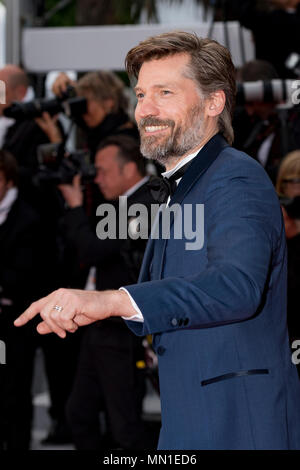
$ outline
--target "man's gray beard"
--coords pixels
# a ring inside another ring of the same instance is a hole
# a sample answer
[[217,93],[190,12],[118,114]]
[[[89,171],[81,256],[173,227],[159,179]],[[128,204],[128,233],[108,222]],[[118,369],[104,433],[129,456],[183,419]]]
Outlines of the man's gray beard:
[[178,159],[199,145],[199,144],[203,137],[203,127],[202,106],[197,106],[191,109],[189,122],[187,123],[184,132],[180,126],[167,140],[160,144],[155,145],[156,137],[152,136],[144,138],[141,135],[141,145],[140,150],[143,156],[149,159],[152,159],[164,165],[171,160]]

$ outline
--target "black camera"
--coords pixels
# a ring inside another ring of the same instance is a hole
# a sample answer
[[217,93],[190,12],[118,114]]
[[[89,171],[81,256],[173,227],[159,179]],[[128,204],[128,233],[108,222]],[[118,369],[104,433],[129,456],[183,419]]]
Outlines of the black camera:
[[291,219],[300,219],[300,196],[293,197],[295,198],[280,197],[280,202],[281,206],[285,209],[288,215]]
[[96,173],[95,167],[90,162],[90,156],[89,152],[82,150],[76,150],[68,154],[65,150],[64,143],[56,144],[51,143],[38,146],[38,155],[39,169],[33,179],[35,185],[40,186],[46,184],[56,185],[61,184],[71,184],[75,175],[80,174],[82,183],[94,180]]
[[52,99],[36,99],[32,101],[24,103],[20,102],[15,102],[4,110],[3,113],[6,117],[15,119],[16,120],[22,120],[33,119],[41,116],[43,112],[47,112],[52,116],[53,116],[61,112],[65,113],[70,118],[75,118],[80,116],[86,112],[87,108],[87,102],[86,98],[76,96],[75,88],[69,85],[61,97],[57,97]]

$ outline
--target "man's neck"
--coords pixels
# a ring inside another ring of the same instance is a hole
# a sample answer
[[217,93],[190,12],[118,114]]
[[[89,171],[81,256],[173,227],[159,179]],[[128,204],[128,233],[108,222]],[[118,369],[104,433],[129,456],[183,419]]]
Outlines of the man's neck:
[[218,133],[218,130],[214,130],[214,131],[210,133],[207,137],[205,137],[200,141],[198,145],[191,149],[182,156],[177,158],[171,157],[165,164],[166,171],[172,170],[177,164],[189,155],[194,153],[201,149],[212,137]]
[[129,196],[130,195],[134,193],[139,187],[143,185],[146,180],[150,178],[146,174],[146,176],[139,175],[137,178],[131,180],[131,183],[124,192],[123,195]]

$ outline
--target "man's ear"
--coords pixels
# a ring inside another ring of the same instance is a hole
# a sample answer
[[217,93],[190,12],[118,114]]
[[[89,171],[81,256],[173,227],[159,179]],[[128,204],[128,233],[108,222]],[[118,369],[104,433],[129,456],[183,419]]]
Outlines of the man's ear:
[[207,115],[211,117],[215,117],[220,115],[224,109],[226,101],[226,97],[224,91],[222,90],[218,90],[215,92],[211,93],[207,101],[206,109]]
[[123,174],[124,174],[126,178],[131,179],[134,175],[136,172],[136,164],[132,161],[128,161],[123,167]]

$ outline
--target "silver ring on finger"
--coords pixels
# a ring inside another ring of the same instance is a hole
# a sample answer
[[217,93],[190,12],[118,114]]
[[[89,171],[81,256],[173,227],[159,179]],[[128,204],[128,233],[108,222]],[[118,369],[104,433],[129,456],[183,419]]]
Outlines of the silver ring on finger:
[[64,309],[62,308],[64,307],[56,305],[52,308],[55,310],[59,312],[60,312]]

